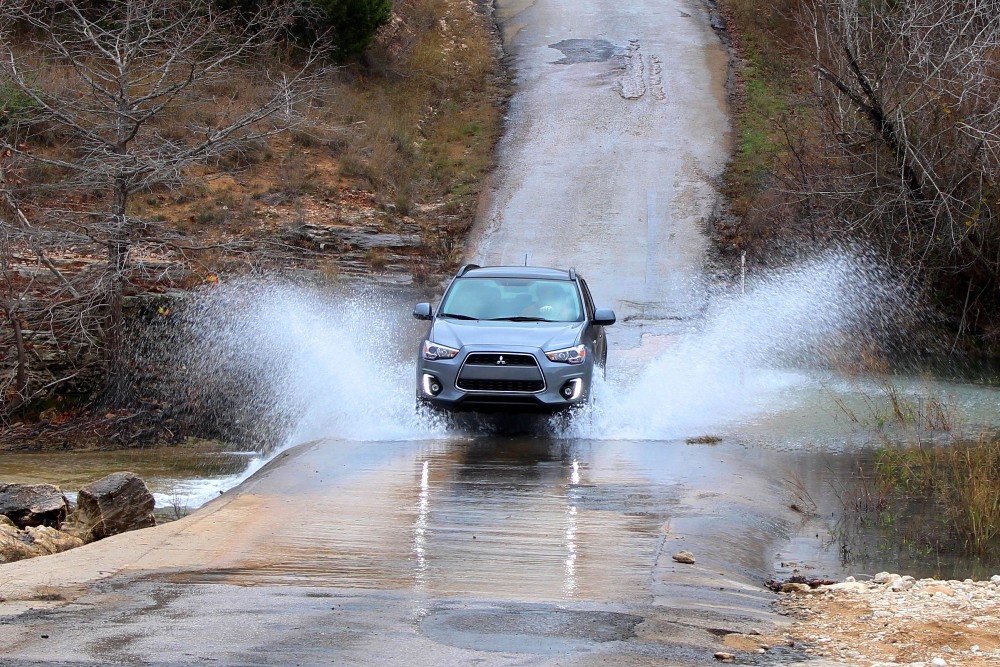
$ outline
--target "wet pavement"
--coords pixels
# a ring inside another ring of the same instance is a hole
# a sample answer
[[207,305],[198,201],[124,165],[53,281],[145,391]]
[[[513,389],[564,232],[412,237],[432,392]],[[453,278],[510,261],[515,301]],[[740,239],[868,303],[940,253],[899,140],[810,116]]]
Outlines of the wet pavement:
[[[114,562],[130,538],[121,536],[57,556],[60,567],[44,568],[43,559],[4,566],[0,594],[21,598],[10,581],[44,571],[42,594],[0,606],[0,664],[65,663],[191,664],[205,659],[230,664],[526,664],[594,664],[612,659],[618,664],[705,664],[726,632],[771,629],[770,597],[758,584],[788,524],[779,480],[762,483],[761,457],[751,449],[734,444],[694,445],[685,443],[552,441],[542,438],[496,437],[415,443],[322,441],[294,448],[249,481],[184,520],[144,532],[151,548],[133,551],[130,561]],[[58,585],[68,571],[89,585],[73,591]],[[696,553],[695,565],[675,563],[671,555],[682,548]],[[45,598],[78,596],[70,604]],[[119,570],[117,577],[102,579],[107,570]]]

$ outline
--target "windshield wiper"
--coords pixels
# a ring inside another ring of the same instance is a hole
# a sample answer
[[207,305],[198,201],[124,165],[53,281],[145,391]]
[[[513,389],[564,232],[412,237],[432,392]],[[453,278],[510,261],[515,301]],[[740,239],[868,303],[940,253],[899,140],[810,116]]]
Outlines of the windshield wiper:
[[444,313],[439,313],[438,317],[444,317],[463,320],[478,320],[479,318],[474,317],[462,314]]
[[523,322],[548,322],[553,321],[542,317],[528,316],[511,316],[507,317],[489,318],[485,321],[500,321]]

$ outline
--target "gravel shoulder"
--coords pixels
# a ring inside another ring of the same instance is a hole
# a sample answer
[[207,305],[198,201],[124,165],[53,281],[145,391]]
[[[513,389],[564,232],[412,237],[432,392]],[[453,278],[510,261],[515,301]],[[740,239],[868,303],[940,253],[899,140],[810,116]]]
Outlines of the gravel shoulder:
[[869,667],[903,665],[914,667],[980,666],[1000,664],[1000,577],[994,576],[991,581],[919,579],[881,572],[869,581],[848,580],[807,591],[803,589],[782,594],[777,607],[795,620],[784,635],[799,646],[804,646],[806,654],[840,663]]

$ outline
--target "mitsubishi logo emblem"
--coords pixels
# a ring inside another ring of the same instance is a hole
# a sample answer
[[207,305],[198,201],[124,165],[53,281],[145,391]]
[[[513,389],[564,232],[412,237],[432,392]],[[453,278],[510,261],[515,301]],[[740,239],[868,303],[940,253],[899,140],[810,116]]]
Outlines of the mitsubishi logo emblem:
[[501,355],[500,354],[499,358],[496,363],[498,365],[506,365],[507,362],[505,361],[503,356]]

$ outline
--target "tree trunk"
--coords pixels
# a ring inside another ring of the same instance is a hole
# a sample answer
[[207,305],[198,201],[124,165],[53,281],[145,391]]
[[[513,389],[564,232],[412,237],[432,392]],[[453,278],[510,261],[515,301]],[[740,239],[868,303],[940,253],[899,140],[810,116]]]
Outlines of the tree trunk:
[[16,377],[15,382],[16,394],[8,405],[10,410],[17,410],[23,407],[28,393],[27,368],[27,356],[20,319],[13,308],[7,308],[8,319],[12,327],[14,334],[15,347],[17,356]]
[[107,242],[109,265],[109,280],[106,299],[107,312],[105,337],[108,378],[115,400],[119,398],[117,393],[124,375],[123,361],[124,355],[124,341],[123,337],[124,321],[123,306],[130,242],[129,225],[127,215],[127,208],[129,193],[127,182],[123,176],[116,179],[114,195],[112,234]]

